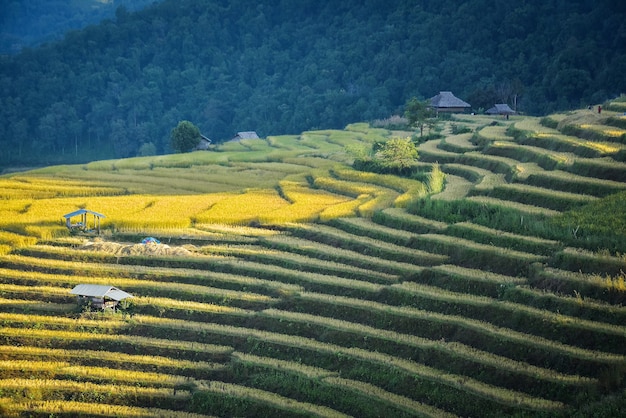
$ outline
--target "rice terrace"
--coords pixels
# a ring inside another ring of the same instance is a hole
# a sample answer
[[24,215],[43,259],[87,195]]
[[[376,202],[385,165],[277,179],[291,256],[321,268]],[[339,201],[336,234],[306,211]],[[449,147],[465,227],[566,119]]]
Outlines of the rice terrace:
[[[622,97],[604,105],[602,114],[586,109],[544,117],[456,115],[439,123],[440,137],[418,143],[420,176],[411,178],[361,171],[353,167],[354,156],[392,138],[414,135],[358,122],[341,130],[322,130],[225,143],[213,150],[50,167],[0,175],[0,415],[10,417],[128,416],[141,417],[261,416],[448,417],[617,417],[626,406],[626,102]],[[133,296],[121,302],[119,310],[84,309],[70,291],[81,284],[115,287]],[[83,209],[99,215],[100,234],[71,231],[62,216]]]

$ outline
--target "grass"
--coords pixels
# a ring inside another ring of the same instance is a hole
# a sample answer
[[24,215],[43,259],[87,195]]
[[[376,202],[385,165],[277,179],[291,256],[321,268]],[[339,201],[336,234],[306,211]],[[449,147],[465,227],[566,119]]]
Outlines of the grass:
[[503,125],[497,125],[493,126],[487,126],[483,128],[478,131],[478,135],[483,138],[490,140],[508,140],[513,139],[506,134],[507,126]]
[[6,326],[0,330],[1,341],[17,345],[25,344],[34,345],[44,344],[54,348],[88,350],[107,350],[113,352],[123,349],[130,351],[137,351],[141,353],[155,353],[176,358],[199,359],[210,359],[227,357],[232,351],[231,347],[194,341],[173,340],[132,335],[115,335],[77,331],[53,330],[33,328],[26,335],[23,328],[14,328]]
[[288,236],[279,236],[266,239],[264,242],[268,247],[280,249],[287,252],[292,252],[308,256],[319,259],[370,270],[370,274],[373,278],[380,277],[387,280],[392,280],[397,279],[397,276],[407,271],[419,272],[422,269],[418,266],[411,266],[399,264],[393,261],[381,259],[377,257],[360,252],[341,248],[337,246],[307,239]]
[[179,374],[186,374],[190,371],[208,373],[225,366],[223,364],[171,358],[172,357],[140,355],[93,350],[75,350],[46,348],[30,346],[0,346],[0,358],[8,358],[12,362],[30,362],[42,359],[55,360],[63,365],[76,364],[106,364],[110,367],[128,370],[156,369],[161,370],[170,370]]
[[[549,312],[519,304],[499,300],[488,297],[457,293],[416,283],[404,283],[402,287],[411,289],[412,296],[421,301],[423,307],[435,311],[439,310],[446,313],[462,314],[468,317],[481,317],[483,312],[487,313],[487,322],[513,329],[523,328],[527,333],[551,338],[569,344],[576,344],[578,339],[585,339],[585,343],[579,345],[592,349],[610,352],[620,352],[620,341],[625,331],[623,327],[600,323]],[[559,335],[552,336],[557,330]],[[515,314],[515,320],[510,319]]]
[[[295,234],[304,237],[314,237],[318,240],[337,247],[346,249],[350,248],[362,252],[366,254],[377,255],[381,258],[395,261],[398,268],[412,271],[411,263],[420,266],[440,263],[446,261],[445,257],[425,251],[416,251],[401,245],[396,245],[386,241],[375,238],[359,236],[360,235],[367,235],[367,233],[359,232],[356,237],[353,232],[348,232],[344,230],[328,226],[319,225],[317,226],[304,225],[286,227]],[[343,224],[350,227],[354,231],[363,231],[362,226],[357,223],[351,223],[347,221]],[[397,235],[408,239],[407,233],[401,231]],[[385,227],[380,226],[378,229],[382,231]]]
[[[0,415],[195,416],[246,416],[252,411],[265,416],[572,416],[593,404],[606,411],[623,396],[626,359],[623,354],[626,283],[623,272],[626,241],[622,224],[626,178],[620,119],[605,120],[584,111],[539,118],[520,116],[492,126],[493,118],[473,115],[454,120],[473,132],[445,137],[420,144],[420,180],[353,170],[351,151],[366,150],[395,134],[360,122],[339,130],[320,130],[220,145],[214,151],[102,161],[0,176]],[[68,289],[79,283],[112,284],[136,295],[129,310],[119,314],[81,313]],[[101,239],[69,234],[60,215],[83,207],[105,214]],[[154,248],[138,244],[144,236],[157,236],[163,244]]]
[[138,406],[151,407],[160,407],[164,409],[181,409],[192,398],[188,391],[179,390],[175,395],[171,388],[147,388],[128,385],[119,385],[46,379],[1,379],[0,387],[4,395],[9,395],[13,398],[19,399],[21,393],[24,399],[32,402],[45,401],[68,401],[110,404],[120,403],[125,404],[132,403]]
[[490,155],[496,155],[514,159],[523,162],[534,162],[544,169],[549,170],[554,170],[557,166],[571,164],[573,157],[565,153],[553,152],[547,153],[544,149],[525,145],[519,145],[514,143],[502,141],[496,141],[490,144],[489,148],[484,151]]
[[35,361],[31,360],[25,361],[9,360],[11,361],[0,361],[0,369],[5,379],[13,378],[18,379],[25,377],[31,378],[64,379],[80,381],[87,381],[99,384],[131,384],[135,386],[146,387],[171,388],[183,386],[188,381],[188,377],[134,370],[122,370],[109,367],[98,367],[82,365],[73,366],[66,362]]
[[357,348],[346,348],[332,344],[320,343],[314,340],[263,331],[257,331],[246,328],[241,328],[211,324],[203,324],[166,320],[157,322],[147,318],[142,318],[142,322],[161,328],[184,328],[197,331],[205,330],[209,332],[231,335],[240,338],[244,336],[269,342],[290,346],[300,347],[322,352],[342,353],[347,356],[361,359],[370,362],[384,365],[405,371],[421,379],[432,381],[455,388],[461,392],[480,396],[507,405],[523,405],[527,408],[542,410],[558,410],[563,408],[562,403],[537,398],[520,393],[487,385],[469,378],[463,378],[460,385],[458,378],[410,361]]
[[[125,288],[131,292],[138,292],[144,295],[162,297],[166,296],[181,297],[185,297],[198,302],[216,302],[225,300],[235,304],[242,304],[242,306],[248,306],[261,305],[270,303],[274,300],[271,296],[248,292],[212,287],[207,285],[174,283],[168,283],[161,281],[154,281],[143,279],[118,278],[114,281],[121,287]],[[98,284],[105,285],[111,282],[111,278],[107,277],[89,276],[90,277],[73,276],[49,277],[49,281],[55,281],[59,284],[73,286],[82,283]]]
[[407,411],[407,412],[418,416],[433,417],[454,417],[455,415],[429,405],[406,398],[384,390],[368,383],[335,377],[328,377],[323,380],[340,388],[344,388],[366,396],[367,398],[378,399],[389,404],[390,406]]
[[474,150],[478,147],[471,143],[472,133],[463,133],[449,136],[443,139],[439,145],[440,148],[447,151],[461,153]]
[[535,205],[526,204],[519,202],[479,195],[470,197],[466,200],[485,206],[491,206],[497,208],[509,209],[523,214],[532,215],[542,215],[551,217],[559,214],[559,211]]
[[603,197],[626,190],[626,184],[621,182],[608,180],[602,180],[578,175],[559,170],[549,171],[550,172],[534,173],[531,174],[523,181],[528,184],[556,191],[561,191],[584,194],[599,197]]
[[[406,345],[416,348],[425,348],[432,349],[472,362],[476,362],[486,366],[491,366],[506,370],[510,373],[517,373],[531,375],[543,379],[577,385],[587,385],[594,380],[583,377],[555,374],[547,370],[526,364],[520,364],[509,359],[471,348],[462,344],[427,339],[397,332],[372,327],[348,321],[321,316],[301,313],[294,313],[269,309],[262,312],[263,316],[268,316],[278,318],[282,321],[300,322],[346,332],[355,335],[360,339],[364,337],[383,340],[395,345]],[[306,294],[302,297],[331,304],[336,303],[341,304],[342,300],[324,295]],[[369,305],[375,308],[375,304]]]
[[0,407],[7,414],[16,414],[41,415],[56,415],[61,416],[65,414],[77,416],[101,416],[139,418],[156,418],[166,416],[173,418],[206,418],[206,415],[196,414],[182,411],[145,407],[146,408],[129,406],[110,404],[99,402],[69,401],[70,400],[56,401],[35,401],[31,400],[20,402],[16,402],[0,398]]
[[388,208],[377,213],[373,220],[374,221],[381,224],[398,229],[416,233],[427,232],[442,232],[447,228],[447,224],[442,222],[407,213],[406,211],[398,208]]
[[570,167],[564,167],[564,170],[578,175],[607,180],[623,182],[626,182],[626,165],[622,163],[609,158],[600,158],[596,159],[576,159]]
[[558,241],[523,235],[506,232],[480,225],[473,224],[469,222],[459,222],[447,228],[446,234],[465,238],[485,244],[488,244],[520,251],[545,255],[551,254],[559,245]]
[[[13,264],[30,265],[56,266],[68,268],[75,261],[90,260],[94,262],[107,260],[112,263],[117,262],[132,265],[176,265],[196,271],[188,280],[199,284],[163,283],[163,279],[151,281],[138,279],[117,278],[115,282],[124,283],[128,288],[135,287],[150,295],[187,295],[197,301],[209,302],[213,301],[228,300],[234,303],[242,303],[244,306],[271,303],[276,299],[266,294],[285,291],[290,292],[295,285],[308,286],[327,286],[331,289],[341,289],[368,292],[376,291],[381,285],[374,283],[322,274],[308,271],[298,272],[286,267],[250,261],[211,257],[196,257],[190,258],[131,256],[120,257],[103,253],[76,250],[72,253],[62,249],[38,247],[42,249],[21,250],[23,254],[28,253],[33,256],[65,255],[66,261],[49,260],[29,262],[29,258],[11,257]],[[230,288],[241,285],[257,288],[262,294],[241,291]],[[90,275],[87,280],[93,283],[103,283],[112,279],[96,275]],[[197,276],[204,277],[202,270],[213,270],[206,276],[207,280],[199,280]],[[72,283],[78,280],[62,276],[61,280]],[[147,259],[152,259],[154,263],[148,263]],[[124,269],[110,269],[119,272]],[[253,276],[241,278],[240,275]],[[209,285],[214,281],[215,287]],[[96,265],[88,266],[97,269]]]
[[213,382],[207,382],[199,388],[200,391],[218,393],[221,397],[236,398],[241,398],[252,401],[256,403],[265,404],[282,411],[309,416],[330,417],[347,417],[349,416],[329,408],[305,402],[300,402],[266,391],[229,383],[212,381]]
[[554,221],[560,224],[575,225],[582,225],[592,231],[600,233],[606,233],[613,230],[622,231],[626,231],[626,204],[626,191],[608,196],[600,201],[595,201],[583,207],[570,211],[560,216]]
[[248,246],[238,247],[233,245],[223,246],[208,246],[203,248],[201,252],[237,257],[241,259],[272,265],[278,265],[295,269],[304,269],[321,273],[349,278],[356,278],[367,281],[378,281],[384,283],[392,282],[397,280],[397,276],[383,273],[377,274],[369,269],[349,265],[329,260],[325,260],[291,252],[288,252],[289,248],[284,248],[284,252],[277,249],[267,248],[273,245],[268,243],[267,247],[261,246]]
[[541,207],[561,212],[577,208],[594,201],[597,200],[597,197],[583,194],[566,192],[518,183],[506,184],[497,186],[487,193],[488,196],[519,203]]
[[246,225],[254,221],[259,222],[260,217],[287,206],[289,203],[285,200],[274,190],[251,190],[244,193],[221,200],[211,207],[206,211],[198,213],[195,218],[197,223],[222,223],[240,225]]
[[[259,294],[272,295],[297,291],[300,287],[272,280],[266,280],[250,275],[242,275],[219,271],[212,271],[206,272],[196,269],[154,267],[80,262],[28,257],[15,255],[11,255],[2,260],[2,264],[11,268],[0,270],[0,277],[4,283],[20,283],[26,285],[32,285],[31,279],[41,284],[47,284],[59,286],[59,292],[69,291],[68,287],[72,286],[78,282],[91,282],[91,278],[106,280],[117,280],[118,278],[153,281],[157,288],[159,282],[175,279],[176,282],[200,285],[208,285],[224,289],[239,290],[243,288],[254,290]],[[225,260],[226,263],[233,260]]]
[[[519,286],[519,287],[507,289],[503,294],[504,298],[511,301],[549,310],[553,312],[559,312],[564,314],[595,321],[619,325],[624,323],[623,321],[626,314],[626,309],[620,306],[616,306],[588,297],[586,293],[580,293],[584,289],[572,291],[570,295],[565,294],[559,295],[544,291],[540,289]],[[618,278],[607,276],[611,282],[611,286],[606,285],[611,290],[615,289],[616,293],[621,291],[615,288],[613,284],[622,285]],[[625,291],[622,286],[621,292]]]
[[483,295],[496,298],[501,297],[505,290],[525,284],[526,280],[523,278],[508,276],[481,270],[462,267],[451,264],[443,264],[445,265],[436,266],[424,271],[419,278],[421,283],[439,287],[443,289],[475,295]]

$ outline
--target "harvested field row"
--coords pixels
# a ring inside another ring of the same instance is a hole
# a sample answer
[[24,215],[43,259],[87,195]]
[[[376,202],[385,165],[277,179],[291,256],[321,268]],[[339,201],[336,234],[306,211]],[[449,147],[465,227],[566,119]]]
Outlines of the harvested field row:
[[[429,252],[425,250],[417,251],[402,245],[396,245],[378,239],[355,235],[353,233],[340,229],[324,225],[293,225],[284,227],[294,235],[310,241],[319,242],[324,244],[346,249],[350,249],[390,261],[393,261],[400,265],[404,263],[412,263],[419,266],[438,264],[445,262],[446,257],[434,252]],[[399,230],[397,236],[403,235],[406,238],[410,236]]]
[[524,183],[556,191],[560,191],[574,193],[578,193],[598,197],[603,197],[608,195],[626,190],[626,183],[608,180],[602,180],[578,175],[563,171],[556,170],[548,172],[530,174],[524,181]]
[[279,265],[286,268],[290,268],[296,270],[304,270],[317,273],[333,275],[358,280],[371,281],[378,279],[380,283],[388,283],[397,281],[397,276],[389,274],[375,272],[371,270],[332,261],[315,258],[270,248],[266,245],[226,246],[204,246],[199,251],[205,254],[229,256],[236,257],[240,259],[267,264]]
[[48,361],[66,362],[71,365],[100,366],[105,366],[112,369],[133,370],[148,372],[156,371],[198,378],[206,378],[215,372],[226,368],[223,363],[184,360],[161,356],[153,356],[94,350],[76,350],[29,346],[11,346],[5,345],[0,347],[0,359],[7,361]]
[[[71,253],[65,253],[55,250],[51,247],[40,251],[33,248],[19,250],[23,254],[28,254],[27,258],[36,257],[62,257],[61,264],[66,266],[75,261],[105,262],[105,269],[110,264],[115,263],[132,266],[143,265],[153,265],[157,266],[174,265],[191,269],[215,271],[221,273],[250,276],[253,282],[256,277],[268,281],[274,280],[292,287],[286,290],[294,289],[293,285],[301,286],[310,290],[321,289],[330,292],[335,291],[363,295],[378,291],[382,286],[380,284],[315,273],[295,271],[287,268],[264,264],[233,259],[204,259],[197,257],[190,259],[159,258],[155,257],[146,258],[138,257],[122,257],[118,258],[97,253],[82,253],[78,250]],[[253,296],[250,302],[254,302],[255,298],[262,303],[272,302],[273,298],[259,294],[260,298]],[[0,261],[1,266],[16,265],[10,257],[4,262]],[[58,260],[52,260],[44,265],[60,264]],[[246,293],[235,291],[234,296],[238,293],[243,295],[242,301],[246,300]],[[210,298],[210,292],[206,292],[206,296]],[[279,283],[279,293],[281,287]],[[22,259],[23,264],[26,260]]]
[[510,202],[516,202],[525,205],[532,205],[550,210],[562,212],[580,207],[597,200],[597,197],[576,193],[563,192],[519,183],[514,183],[496,186],[490,190],[480,193],[474,193],[474,195],[482,195]]
[[[616,354],[598,352],[564,344],[539,337],[494,326],[485,322],[454,315],[447,315],[420,309],[411,305],[395,306],[391,304],[347,298],[306,293],[301,296],[301,307],[304,312],[314,313],[323,310],[326,316],[334,317],[347,321],[370,325],[435,340],[443,338],[443,341],[457,342],[484,351],[566,373],[577,372],[586,376],[596,376],[600,370],[608,365],[617,365],[624,362],[624,357]],[[395,291],[410,296],[410,290],[399,288]],[[392,294],[388,297],[398,297]]]
[[[102,384],[64,380],[38,379],[25,379],[0,379],[0,388],[5,396],[18,400],[27,399],[35,404],[40,403],[41,407],[47,406],[42,401],[67,401],[79,403],[88,403],[132,405],[147,408],[156,408],[164,410],[184,411],[191,398],[191,393],[186,390],[174,390],[170,388],[144,388],[131,385],[111,384]],[[107,405],[102,410],[106,411],[117,410]],[[27,411],[33,408],[29,405],[24,405]],[[21,402],[17,401],[18,407]]]
[[236,338],[254,339],[265,344],[277,344],[299,350],[305,349],[324,355],[330,354],[334,356],[338,353],[357,360],[392,367],[409,373],[417,378],[426,380],[441,386],[443,391],[452,390],[467,394],[476,399],[483,397],[498,404],[509,405],[513,406],[516,402],[521,402],[528,408],[541,410],[562,409],[562,404],[549,401],[481,383],[470,378],[463,378],[464,384],[460,387],[455,383],[459,378],[419,364],[387,355],[378,354],[371,351],[355,348],[346,348],[332,344],[322,343],[309,338],[289,336],[277,333],[211,324],[204,324],[176,321],[158,321],[148,318],[142,318],[142,325],[153,327],[157,330],[175,329],[179,332],[185,330],[196,333],[202,331],[217,336]]

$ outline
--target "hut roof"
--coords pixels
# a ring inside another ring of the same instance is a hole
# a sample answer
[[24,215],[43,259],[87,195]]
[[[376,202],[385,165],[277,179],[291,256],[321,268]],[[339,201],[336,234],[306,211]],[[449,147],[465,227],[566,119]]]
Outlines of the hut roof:
[[79,284],[74,287],[69,293],[81,296],[108,298],[116,301],[120,301],[124,299],[134,297],[128,293],[116,288],[112,286],[105,285],[83,284]]
[[205,150],[209,149],[210,145],[212,142],[212,140],[204,135],[201,134],[201,138],[198,144],[194,149],[195,150]]
[[510,108],[508,104],[495,104],[495,106],[491,108],[486,111],[487,114],[514,114],[515,112],[514,110]]
[[241,131],[243,132],[238,132],[237,135],[231,140],[237,141],[243,139],[259,139],[259,137],[255,131]]
[[430,99],[431,106],[438,108],[470,108],[471,105],[455,96],[449,91],[442,91],[437,95]]
[[85,209],[80,209],[62,216],[67,219],[76,216],[84,214],[92,214],[97,217],[105,218],[105,215],[92,211]]

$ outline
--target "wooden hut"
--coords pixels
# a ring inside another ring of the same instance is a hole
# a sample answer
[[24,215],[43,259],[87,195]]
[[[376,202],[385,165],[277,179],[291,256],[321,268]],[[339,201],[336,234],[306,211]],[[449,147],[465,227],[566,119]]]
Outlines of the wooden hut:
[[79,284],[70,291],[71,294],[77,295],[78,300],[81,305],[90,305],[95,308],[104,310],[107,309],[116,309],[122,300],[133,297],[132,295],[112,286],[105,285],[83,284]]
[[201,138],[199,143],[198,144],[194,149],[195,150],[207,150],[209,149],[212,142],[212,140],[207,137],[206,136],[201,134]]
[[[71,231],[75,231],[77,230],[85,232],[97,232],[97,234],[100,234],[100,219],[105,217],[105,215],[92,211],[85,209],[79,209],[79,210],[63,215],[67,228]],[[93,228],[89,227],[88,219],[88,215],[93,215]],[[80,221],[74,222],[72,220],[72,218],[77,218],[75,217],[79,217]]]
[[449,91],[441,91],[439,94],[431,98],[430,99],[430,105],[436,112],[438,115],[440,112],[453,113],[462,113],[471,108],[471,105],[453,95],[453,93]]

